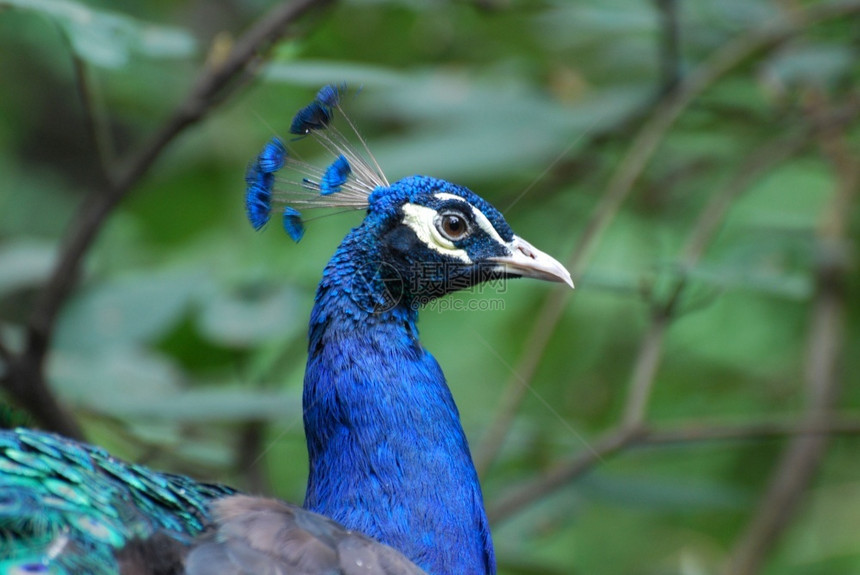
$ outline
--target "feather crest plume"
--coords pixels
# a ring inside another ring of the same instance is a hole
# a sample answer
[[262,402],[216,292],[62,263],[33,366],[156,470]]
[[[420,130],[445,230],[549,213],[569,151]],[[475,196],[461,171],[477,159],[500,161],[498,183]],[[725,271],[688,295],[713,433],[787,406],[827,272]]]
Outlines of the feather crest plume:
[[[341,107],[342,96],[346,93],[346,86],[330,84],[321,88],[312,102],[298,111],[290,124],[290,133],[301,138],[310,136],[320,143],[335,159],[324,169],[295,159],[280,138],[276,137],[269,141],[257,157],[250,163],[246,172],[246,214],[254,229],[260,230],[268,223],[274,205],[280,206],[284,230],[297,243],[304,235],[304,224],[299,209],[330,208],[365,209],[369,204],[369,195],[379,187],[388,187],[389,183],[354,124],[345,115]],[[360,144],[360,150],[353,146],[349,139],[332,125],[337,111]]]

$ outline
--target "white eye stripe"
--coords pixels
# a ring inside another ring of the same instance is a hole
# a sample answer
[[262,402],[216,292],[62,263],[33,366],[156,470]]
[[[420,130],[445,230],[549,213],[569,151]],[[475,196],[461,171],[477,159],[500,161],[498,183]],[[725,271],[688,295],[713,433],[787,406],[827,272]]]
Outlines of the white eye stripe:
[[465,249],[459,249],[449,240],[443,237],[438,231],[435,224],[437,213],[434,209],[410,203],[405,203],[402,208],[404,214],[403,223],[415,232],[420,241],[438,253],[458,259],[468,264],[472,263]]
[[461,197],[447,193],[438,193],[433,196],[441,200],[456,200],[467,204],[471,209],[475,221],[482,230],[501,245],[507,245],[507,243],[503,240],[485,214]]
[[480,211],[470,204],[476,222],[490,237],[501,245],[505,245],[508,243],[503,240],[487,217]]
[[447,193],[437,193],[433,196],[440,200],[456,200],[462,202],[468,203],[461,197],[453,194]]

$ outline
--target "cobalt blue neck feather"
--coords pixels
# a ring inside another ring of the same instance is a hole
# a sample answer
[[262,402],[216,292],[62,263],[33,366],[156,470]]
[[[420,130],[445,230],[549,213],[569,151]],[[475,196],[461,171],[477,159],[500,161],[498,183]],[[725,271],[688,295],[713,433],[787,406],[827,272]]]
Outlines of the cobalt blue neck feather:
[[[386,257],[386,234],[396,223],[395,210],[380,209],[377,202],[362,224],[350,232],[325,268],[309,326],[309,356],[304,385],[304,421],[311,464],[305,506],[401,550],[429,573],[495,573],[495,559],[479,482],[454,402],[438,362],[419,343],[413,294]],[[403,190],[391,189],[385,198],[395,200]]]
[[420,344],[416,325],[417,313],[405,300],[392,304],[383,282],[376,282],[361,271],[378,256],[365,229],[357,228],[346,238],[326,269],[311,317],[309,358],[305,377],[303,403],[310,467],[305,506],[397,548],[429,573],[446,574],[495,573],[495,559],[478,479],[454,402],[438,363]]

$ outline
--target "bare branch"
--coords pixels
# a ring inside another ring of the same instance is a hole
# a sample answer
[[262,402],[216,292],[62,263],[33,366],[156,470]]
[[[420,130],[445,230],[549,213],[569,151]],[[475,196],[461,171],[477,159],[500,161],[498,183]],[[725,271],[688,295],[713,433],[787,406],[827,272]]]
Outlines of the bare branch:
[[567,291],[553,290],[544,303],[539,312],[538,317],[524,341],[528,342],[528,347],[518,365],[511,370],[513,374],[509,379],[502,394],[501,402],[493,421],[477,449],[474,456],[476,468],[479,474],[484,474],[494,462],[518,411],[526,395],[528,388],[563,310],[568,301]]
[[639,435],[644,433],[645,429],[627,428],[619,428],[606,433],[592,443],[590,449],[583,450],[570,462],[555,465],[535,479],[515,488],[488,507],[487,514],[491,523],[498,523],[505,520],[523,508],[564,486],[574,479],[591,470],[595,465],[628,447]]
[[656,376],[662,357],[663,345],[668,327],[671,320],[671,310],[667,307],[654,310],[649,328],[641,341],[638,354],[634,363],[624,410],[621,427],[635,427],[644,423],[648,404],[652,393]]
[[[729,183],[712,195],[710,200],[701,213],[686,241],[681,256],[681,269],[687,270],[695,266],[715,236],[735,199],[759,178],[780,163],[802,150],[806,143],[808,134],[806,130],[780,138],[760,149],[738,171]],[[662,355],[662,345],[670,321],[674,315],[687,284],[687,277],[683,275],[675,284],[665,304],[660,305],[653,310],[649,330],[643,338],[633,370],[623,417],[622,426],[634,427],[642,425],[645,420],[647,408]]]
[[249,421],[241,427],[236,453],[236,468],[242,478],[243,489],[251,493],[271,493],[272,489],[266,477],[261,455],[266,434],[267,424],[262,421]]
[[678,11],[677,0],[655,0],[660,17],[661,32],[659,49],[660,59],[661,84],[660,89],[661,94],[669,94],[676,89],[681,80],[680,29],[678,19]]
[[[717,81],[756,54],[779,45],[813,25],[860,12],[860,1],[816,5],[787,19],[747,33],[717,50],[678,86],[677,90],[657,106],[654,113],[638,132],[627,154],[612,177],[602,198],[567,262],[567,266],[574,278],[581,274],[600,238],[616,214],[673,124],[697,97]],[[514,371],[518,376],[509,378],[495,417],[476,452],[476,467],[482,475],[494,462],[522,402],[570,296],[567,290],[554,290],[547,297],[527,337],[528,346]]]
[[99,174],[105,181],[110,179],[110,169],[115,159],[115,149],[104,104],[92,75],[92,71],[71,46],[71,42],[64,30],[63,35],[68,43],[72,61],[75,81],[84,114],[84,119],[88,134],[99,160]]
[[58,313],[76,283],[83,259],[106,219],[117,205],[146,173],[173,140],[189,127],[205,117],[243,75],[249,65],[283,35],[294,22],[310,11],[328,4],[333,0],[301,0],[281,3],[262,18],[238,40],[224,62],[203,72],[186,99],[139,152],[130,157],[118,173],[109,178],[106,189],[94,191],[81,204],[61,246],[61,253],[50,277],[42,289],[29,321],[25,351],[11,363],[2,382],[13,397],[46,427],[72,437],[81,437],[81,430],[70,414],[63,408],[52,394],[45,379],[43,367]]
[[[675,285],[667,301],[654,309],[650,327],[643,337],[632,370],[628,393],[621,421],[605,435],[598,445],[609,445],[611,454],[625,448],[635,440],[640,443],[654,437],[654,432],[648,431],[645,422],[646,411],[661,358],[665,333],[675,312],[686,284],[686,277],[682,276]],[[775,166],[801,151],[807,144],[809,130],[805,129],[776,139],[753,154],[726,185],[714,193],[697,220],[682,249],[682,267],[689,268],[695,265],[715,236],[734,199]],[[526,506],[538,498],[574,479],[607,454],[597,449],[596,453],[580,453],[568,463],[554,468],[504,499],[498,504],[502,514],[514,513],[517,506]],[[860,113],[860,106],[854,103],[820,118],[821,125],[832,126],[839,125]]]
[[298,2],[285,2],[259,20],[236,44],[226,60],[219,66],[206,70],[198,79],[188,97],[143,148],[131,158],[113,179],[107,193],[95,192],[84,202],[67,235],[59,261],[41,295],[40,301],[32,317],[30,327],[32,336],[48,341],[59,308],[73,285],[83,257],[105,218],[147,171],[173,140],[187,128],[205,116],[234,79],[264,50],[268,48],[286,32],[286,28],[310,10],[328,4],[333,0],[302,0]]
[[[832,163],[837,182],[837,191],[824,215],[818,236],[820,258],[816,272],[816,293],[808,337],[806,375],[807,403],[803,419],[808,422],[826,420],[838,397],[840,385],[838,370],[844,335],[845,297],[843,286],[846,267],[845,228],[850,206],[860,184],[860,167],[847,143],[843,126],[833,125],[822,126],[820,120],[826,105],[820,102],[811,112],[813,122],[818,125],[819,146]],[[766,559],[788,525],[807,487],[814,477],[824,458],[829,441],[827,436],[800,436],[793,440],[772,472],[771,480],[749,524],[737,541],[724,570],[725,574],[750,575],[760,572]]]
[[677,424],[666,429],[642,427],[636,428],[618,428],[603,435],[592,444],[593,450],[584,450],[573,460],[568,463],[556,466],[537,479],[523,484],[488,507],[488,516],[493,524],[497,524],[506,520],[528,505],[566,485],[590,471],[599,463],[637,447],[673,445],[712,441],[747,441],[790,437],[811,438],[837,435],[860,436],[860,419],[855,416],[831,417],[824,421],[760,422],[737,424],[723,424],[703,425],[699,422]]
[[783,422],[779,421],[724,425],[704,425],[700,423],[688,425],[681,425],[671,428],[651,430],[643,433],[637,441],[635,446],[651,446],[713,441],[744,441],[781,438],[799,436],[860,435],[860,419],[856,418],[830,416],[827,420],[801,422],[793,421]]
[[11,362],[13,358],[13,354],[6,346],[4,341],[0,338],[0,361],[1,359],[5,365]]
[[14,400],[48,428],[72,438],[82,438],[82,432],[77,422],[52,393],[44,378],[42,362],[43,357],[26,352],[9,360],[0,382]]

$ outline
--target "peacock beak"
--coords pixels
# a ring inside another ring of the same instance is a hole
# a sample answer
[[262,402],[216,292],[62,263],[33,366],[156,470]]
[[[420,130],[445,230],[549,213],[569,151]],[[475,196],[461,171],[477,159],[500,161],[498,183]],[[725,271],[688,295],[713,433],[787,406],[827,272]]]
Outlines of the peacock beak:
[[549,255],[539,250],[518,236],[514,236],[512,241],[506,244],[511,254],[507,256],[488,258],[499,264],[505,273],[518,276],[564,283],[574,288],[570,274],[561,263]]

